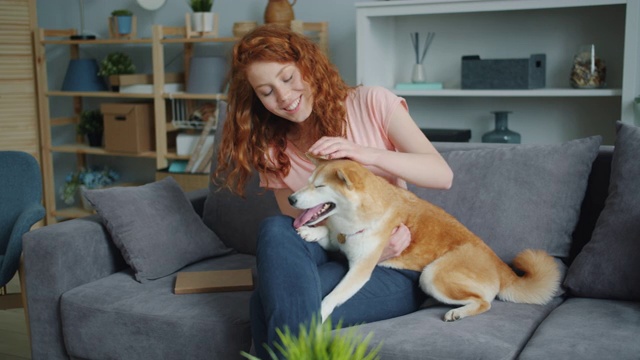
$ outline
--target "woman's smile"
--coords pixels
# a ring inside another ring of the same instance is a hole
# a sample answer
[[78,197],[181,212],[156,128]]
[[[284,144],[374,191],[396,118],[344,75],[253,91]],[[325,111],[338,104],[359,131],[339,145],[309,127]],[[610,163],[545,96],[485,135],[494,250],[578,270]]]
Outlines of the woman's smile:
[[298,107],[300,104],[302,96],[299,96],[292,104],[285,108],[286,111],[293,112],[298,109]]

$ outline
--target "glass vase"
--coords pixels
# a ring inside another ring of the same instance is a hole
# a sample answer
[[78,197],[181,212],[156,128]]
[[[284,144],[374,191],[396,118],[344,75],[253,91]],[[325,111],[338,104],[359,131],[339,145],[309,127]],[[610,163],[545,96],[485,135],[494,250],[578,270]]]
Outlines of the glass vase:
[[495,116],[495,130],[485,133],[482,137],[482,143],[510,143],[517,144],[521,143],[521,136],[519,133],[512,131],[508,129],[508,115],[512,112],[506,111],[495,111],[497,112],[492,112]]
[[574,57],[570,78],[570,83],[573,88],[584,89],[602,88],[606,86],[606,64],[596,53],[595,45],[591,44],[581,46]]

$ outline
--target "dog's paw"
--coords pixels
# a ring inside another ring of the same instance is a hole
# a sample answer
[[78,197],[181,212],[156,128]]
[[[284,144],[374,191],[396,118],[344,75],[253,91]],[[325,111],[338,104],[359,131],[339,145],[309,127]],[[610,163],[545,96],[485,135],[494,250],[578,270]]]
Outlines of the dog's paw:
[[322,322],[324,323],[329,317],[333,311],[335,307],[326,303],[324,300],[321,305],[321,312]]
[[452,322],[458,320],[459,320],[463,317],[458,310],[459,309],[452,309],[445,314],[443,320],[447,322]]
[[325,238],[327,234],[326,227],[313,227],[303,226],[297,229],[298,234],[307,242],[317,242]]

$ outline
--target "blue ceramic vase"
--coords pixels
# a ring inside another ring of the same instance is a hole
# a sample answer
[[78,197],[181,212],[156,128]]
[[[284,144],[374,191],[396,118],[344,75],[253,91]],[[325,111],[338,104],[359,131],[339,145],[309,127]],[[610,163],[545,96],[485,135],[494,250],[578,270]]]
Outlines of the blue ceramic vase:
[[519,133],[512,131],[508,129],[508,115],[512,112],[506,111],[495,111],[497,112],[492,112],[495,116],[495,128],[494,130],[484,134],[482,137],[482,143],[512,143],[517,144],[521,143],[521,136]]

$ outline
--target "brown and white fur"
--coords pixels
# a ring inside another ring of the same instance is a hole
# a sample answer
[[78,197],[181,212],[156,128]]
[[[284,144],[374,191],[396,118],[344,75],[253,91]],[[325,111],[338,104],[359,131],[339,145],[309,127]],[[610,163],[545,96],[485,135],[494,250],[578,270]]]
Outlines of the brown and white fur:
[[[513,260],[513,265],[525,273],[520,277],[491,250],[486,244],[452,216],[439,207],[419,198],[411,192],[393,185],[352,160],[337,160],[325,161],[316,159],[317,165],[307,186],[289,196],[291,206],[307,210],[293,223],[300,235],[307,241],[317,241],[326,249],[340,249],[349,261],[349,271],[337,286],[322,300],[321,313],[323,322],[338,307],[359,291],[369,279],[376,265],[422,272],[419,281],[421,289],[442,303],[462,306],[449,310],[444,316],[444,321],[453,321],[482,313],[490,309],[492,300],[496,297],[503,300],[519,303],[544,304],[550,301],[558,289],[560,273],[552,257],[541,250],[524,250]],[[378,264],[381,255],[394,229],[402,223],[410,229],[411,243],[399,256]],[[325,220],[323,226],[313,226]]]

